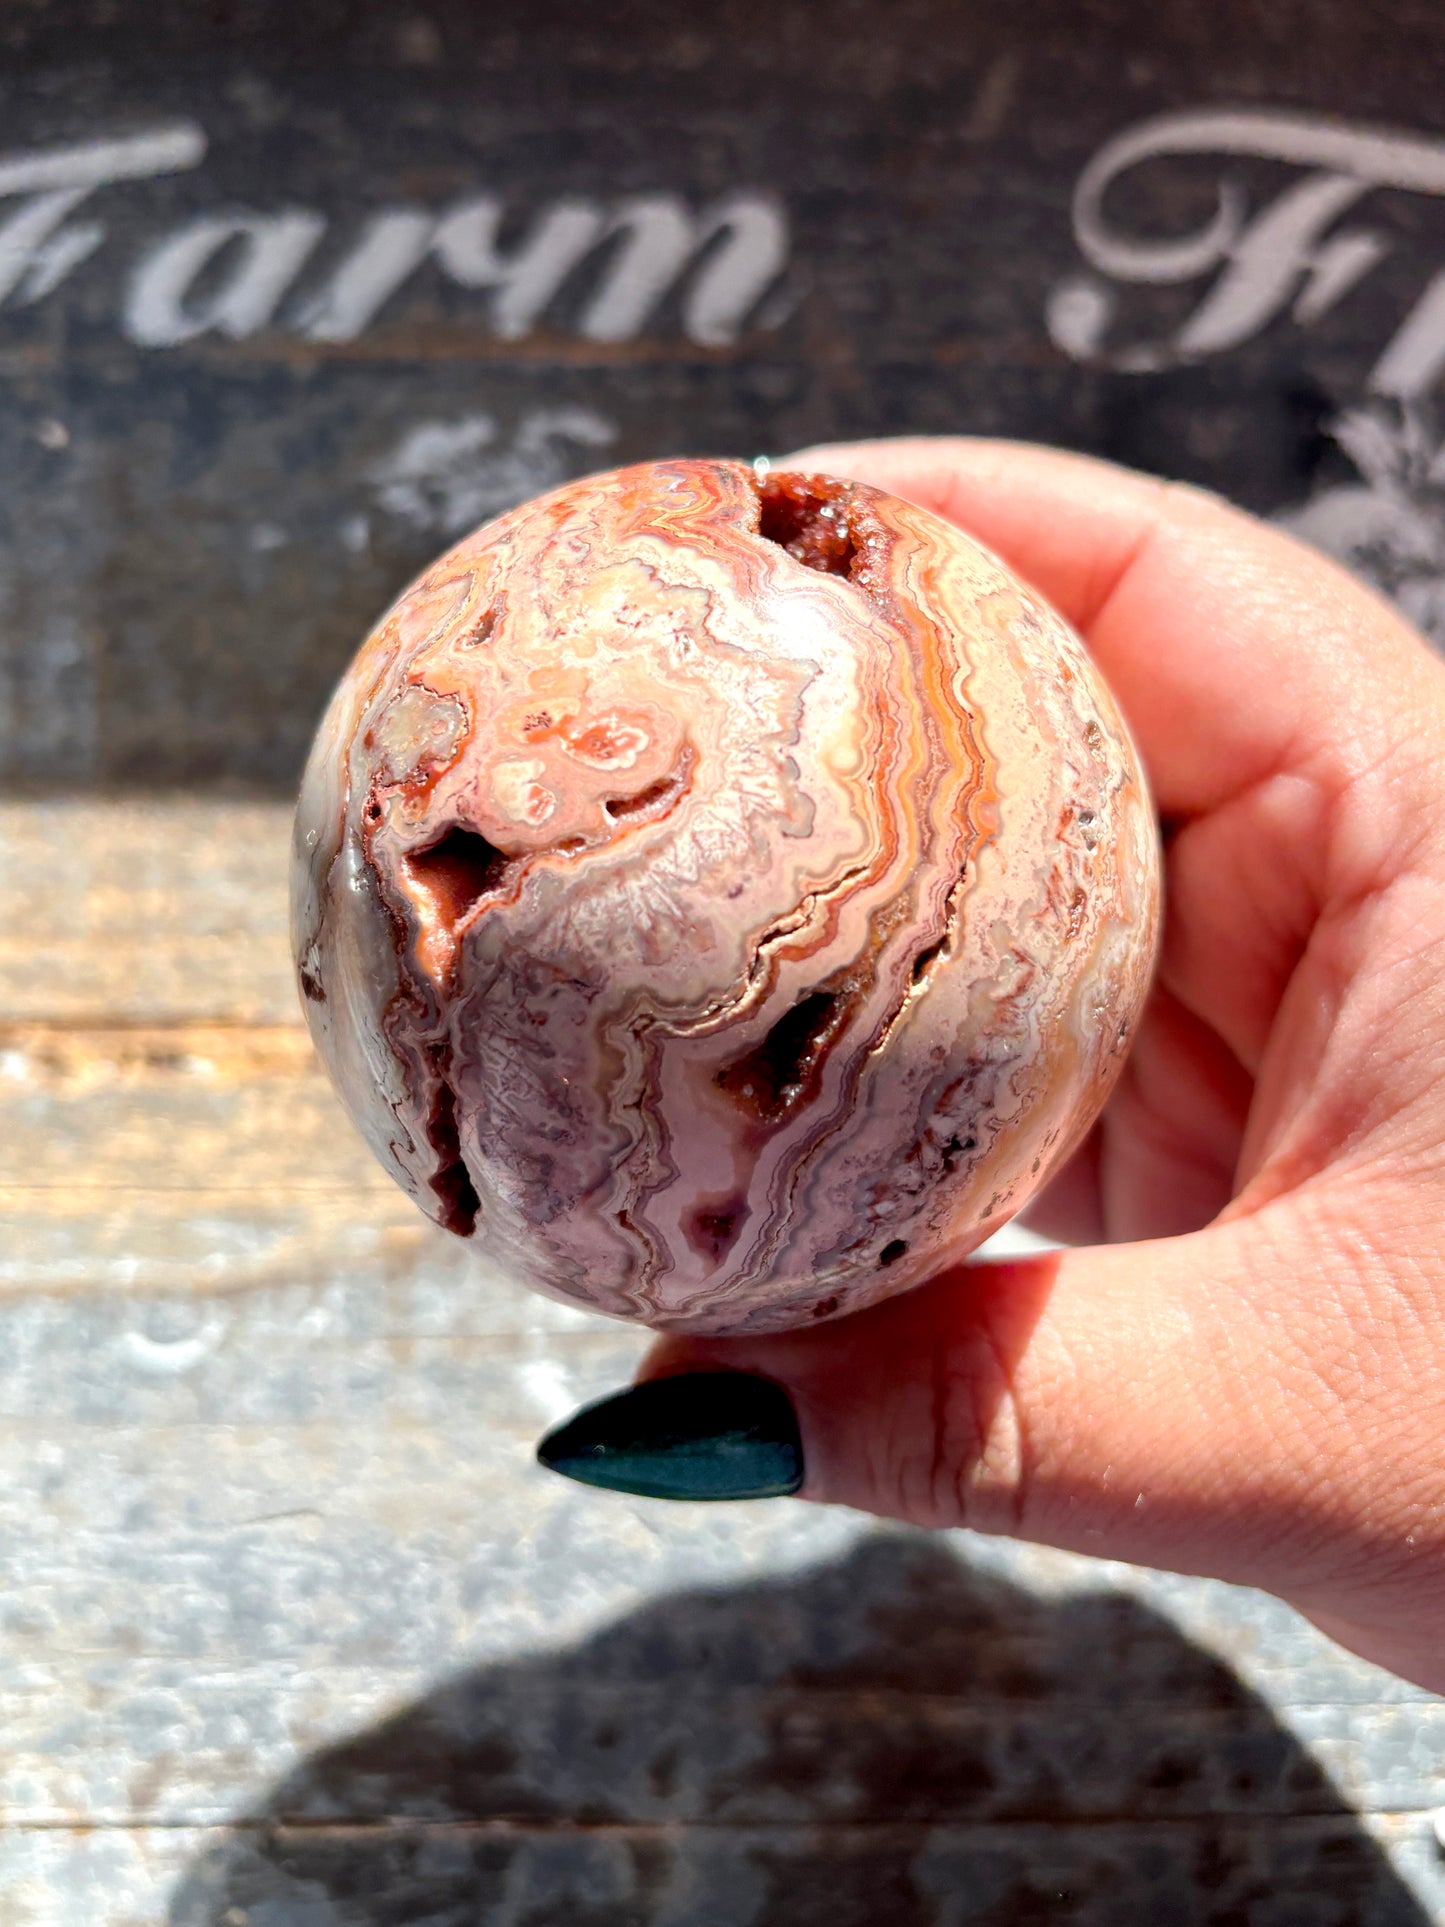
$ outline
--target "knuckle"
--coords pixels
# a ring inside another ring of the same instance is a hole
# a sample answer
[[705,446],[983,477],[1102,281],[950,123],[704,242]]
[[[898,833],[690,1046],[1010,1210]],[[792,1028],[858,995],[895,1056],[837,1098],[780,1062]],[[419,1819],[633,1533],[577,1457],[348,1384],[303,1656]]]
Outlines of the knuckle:
[[985,1326],[978,1324],[953,1345],[941,1345],[903,1382],[895,1381],[879,1421],[870,1430],[867,1478],[871,1510],[930,1527],[968,1527],[1000,1533],[1021,1530],[1027,1507],[1027,1432],[1008,1360]]

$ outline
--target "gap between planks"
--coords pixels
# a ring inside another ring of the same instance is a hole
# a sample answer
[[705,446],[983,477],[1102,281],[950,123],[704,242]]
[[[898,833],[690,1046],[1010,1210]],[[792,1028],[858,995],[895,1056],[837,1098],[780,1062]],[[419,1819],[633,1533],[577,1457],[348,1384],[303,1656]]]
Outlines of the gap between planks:
[[1261,1810],[1245,1813],[1201,1808],[1197,1812],[1162,1815],[1118,1813],[1061,1817],[1044,1813],[975,1821],[949,1814],[888,1821],[753,1819],[736,1822],[695,1819],[668,1821],[617,1821],[494,1816],[473,1820],[419,1820],[401,1813],[365,1819],[237,1817],[208,1819],[30,1820],[5,1822],[4,1832],[65,1835],[215,1832],[269,1837],[402,1838],[440,1839],[485,1836],[522,1839],[557,1836],[656,1839],[688,1836],[827,1836],[873,1842],[947,1833],[979,1837],[1043,1834],[1052,1839],[1074,1832],[1094,1834],[1108,1830],[1185,1831],[1204,1826],[1247,1833],[1260,1829],[1306,1833],[1365,1820],[1404,1828],[1432,1815],[1435,1809],[1426,1804],[1414,1807],[1326,1807],[1307,1813]]

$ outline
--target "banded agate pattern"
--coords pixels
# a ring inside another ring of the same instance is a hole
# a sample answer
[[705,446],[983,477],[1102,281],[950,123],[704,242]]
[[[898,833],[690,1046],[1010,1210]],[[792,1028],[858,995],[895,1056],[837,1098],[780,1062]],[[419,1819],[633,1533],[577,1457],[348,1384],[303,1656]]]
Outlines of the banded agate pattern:
[[297,814],[293,908],[299,973],[312,1032],[343,1100],[382,1161],[430,1215],[540,1290],[658,1327],[734,1332],[789,1326],[860,1308],[968,1252],[1015,1212],[1086,1134],[1121,1066],[1151,975],[1160,905],[1157,832],[1137,758],[1110,695],[1067,625],[967,537],[919,508],[859,484],[680,459],[587,478],[507,514],[459,543],[401,597],[357,656],[320,727]]

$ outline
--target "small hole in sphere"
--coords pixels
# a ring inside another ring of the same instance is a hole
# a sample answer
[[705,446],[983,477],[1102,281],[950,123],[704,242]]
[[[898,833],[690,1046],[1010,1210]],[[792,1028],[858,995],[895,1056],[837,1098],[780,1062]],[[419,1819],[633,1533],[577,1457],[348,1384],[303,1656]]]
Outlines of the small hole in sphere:
[[431,895],[439,920],[453,928],[463,919],[480,897],[499,889],[511,858],[478,833],[454,825],[429,849],[411,852],[407,860],[414,881]]
[[482,1204],[461,1154],[455,1093],[448,1079],[447,1065],[438,1046],[429,1053],[436,1081],[425,1131],[438,1160],[438,1169],[429,1184],[437,1203],[437,1217],[445,1229],[463,1238],[474,1235]]
[[809,993],[776,1021],[759,1045],[716,1075],[716,1084],[757,1117],[772,1122],[783,1116],[804,1095],[817,1072],[842,1015],[839,995],[822,990]]
[[663,813],[662,806],[671,803],[681,791],[684,779],[677,772],[662,778],[634,796],[607,799],[603,805],[607,813],[614,821]]
[[836,1295],[831,1295],[818,1301],[812,1309],[812,1318],[819,1319],[829,1317],[837,1311],[840,1302]]
[[717,1263],[724,1258],[736,1242],[747,1216],[747,1200],[744,1194],[707,1200],[685,1216],[682,1228],[692,1248],[710,1262]]
[[758,486],[760,536],[778,545],[806,568],[855,580],[865,556],[850,516],[851,502],[847,486],[823,477],[783,473],[772,474]]
[[907,1242],[900,1239],[894,1239],[884,1246],[879,1255],[879,1264],[885,1267],[890,1266],[906,1255],[908,1248]]
[[919,953],[912,967],[911,982],[916,985],[922,981],[931,966],[946,948],[947,938],[943,937]]

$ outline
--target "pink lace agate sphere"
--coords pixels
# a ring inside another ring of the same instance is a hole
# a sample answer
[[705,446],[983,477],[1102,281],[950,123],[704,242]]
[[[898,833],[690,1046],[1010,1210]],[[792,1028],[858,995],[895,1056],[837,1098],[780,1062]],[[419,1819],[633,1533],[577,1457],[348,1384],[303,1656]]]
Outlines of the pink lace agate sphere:
[[459,543],[401,597],[355,659],[322,723],[304,782],[295,841],[294,936],[308,1019],[338,1091],[378,1156],[427,1213],[539,1290],[653,1326],[717,1332],[787,1327],[864,1306],[966,1253],[1011,1216],[1081,1140],[1118,1073],[1151,976],[1158,924],[1159,842],[1136,754],[1109,694],[1067,625],[967,537],[920,508],[862,485],[679,459],[587,478],[505,515]]

